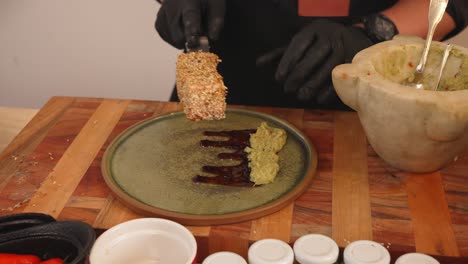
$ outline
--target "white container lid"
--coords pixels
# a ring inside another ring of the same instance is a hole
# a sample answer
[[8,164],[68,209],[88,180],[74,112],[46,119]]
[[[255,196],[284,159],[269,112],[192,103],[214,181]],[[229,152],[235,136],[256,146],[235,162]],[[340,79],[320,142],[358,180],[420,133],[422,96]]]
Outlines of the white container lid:
[[251,245],[248,251],[248,258],[249,264],[292,264],[294,261],[294,253],[292,248],[286,242],[276,239],[264,239],[258,241]]
[[117,264],[140,263],[178,263],[189,264],[196,263],[197,245],[194,235],[187,228],[180,224],[170,220],[159,218],[140,218],[121,223],[107,230],[97,238],[91,250],[89,259],[91,264]]
[[338,246],[334,240],[327,236],[319,234],[309,234],[301,237],[295,242],[293,247],[296,259],[300,264],[331,264],[335,263],[337,259],[339,254],[339,250]]
[[437,260],[430,256],[425,254],[419,253],[408,253],[401,256],[396,260],[395,264],[440,264]]
[[344,260],[345,264],[390,264],[390,255],[388,251],[385,247],[380,244],[373,241],[365,240],[358,240],[360,241],[355,241],[346,246],[344,253]]
[[204,264],[247,264],[247,263],[243,257],[235,253],[226,251],[222,251],[210,255],[201,263]]

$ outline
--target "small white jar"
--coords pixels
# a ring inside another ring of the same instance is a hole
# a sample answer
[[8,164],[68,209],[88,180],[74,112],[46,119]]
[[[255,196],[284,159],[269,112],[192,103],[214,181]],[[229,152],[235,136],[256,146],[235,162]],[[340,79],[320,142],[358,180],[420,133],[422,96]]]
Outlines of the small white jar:
[[437,260],[430,256],[425,254],[419,253],[408,253],[401,256],[396,260],[395,264],[440,264]]
[[351,243],[347,245],[344,251],[344,263],[347,264],[390,264],[390,255],[388,251],[385,247],[380,244],[373,241],[365,240],[359,240]]
[[294,260],[294,254],[293,250],[290,245],[283,241],[276,239],[264,239],[258,241],[251,245],[248,251],[248,260],[249,264],[293,264]]
[[319,234],[309,234],[301,237],[295,242],[293,248],[296,260],[301,264],[331,264],[336,263],[339,255],[339,248],[337,244],[334,240],[327,236]]
[[202,264],[247,264],[247,263],[243,257],[235,253],[226,251],[222,251],[220,252],[214,253],[205,258]]

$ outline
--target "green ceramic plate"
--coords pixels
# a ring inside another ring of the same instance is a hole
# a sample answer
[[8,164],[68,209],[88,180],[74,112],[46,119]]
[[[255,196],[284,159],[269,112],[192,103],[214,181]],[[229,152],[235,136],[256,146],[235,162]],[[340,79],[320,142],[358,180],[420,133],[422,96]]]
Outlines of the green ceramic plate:
[[[102,165],[103,176],[107,184],[118,198],[133,209],[146,215],[163,216],[180,222],[184,224],[199,225],[222,224],[248,220],[277,211],[292,201],[304,191],[315,173],[317,164],[317,155],[315,149],[301,132],[285,121],[263,113],[238,109],[227,109],[226,119],[218,121],[199,121],[195,122],[187,120],[183,112],[178,112],[152,118],[139,123],[129,128],[116,138],[106,151]],[[201,171],[202,165],[236,165],[238,161],[224,161],[217,158],[217,153],[230,151],[224,149],[200,146],[200,140],[208,138],[203,135],[203,131],[214,131],[248,129],[257,128],[264,120],[272,126],[287,130],[287,141],[280,153],[280,170],[274,182],[263,186],[255,187],[238,187],[196,183],[191,180],[197,174],[210,175]]]

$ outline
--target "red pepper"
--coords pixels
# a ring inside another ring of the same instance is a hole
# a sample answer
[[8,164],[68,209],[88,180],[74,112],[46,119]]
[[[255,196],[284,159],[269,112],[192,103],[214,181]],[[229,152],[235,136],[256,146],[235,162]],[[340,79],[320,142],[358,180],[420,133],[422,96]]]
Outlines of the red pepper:
[[0,254],[0,264],[40,264],[40,258],[34,255],[17,254],[1,253]]
[[49,259],[45,261],[40,262],[40,264],[62,264],[64,263],[62,259],[58,258],[52,258],[50,259]]

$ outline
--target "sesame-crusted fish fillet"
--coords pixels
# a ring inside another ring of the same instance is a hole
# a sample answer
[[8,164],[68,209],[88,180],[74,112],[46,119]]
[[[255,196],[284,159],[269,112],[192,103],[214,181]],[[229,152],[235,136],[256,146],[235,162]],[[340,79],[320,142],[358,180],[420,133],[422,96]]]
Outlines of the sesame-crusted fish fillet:
[[188,119],[193,120],[216,120],[225,118],[226,100],[227,89],[224,85],[223,78],[217,71],[217,66],[220,60],[216,54],[208,52],[196,51],[198,52],[181,53],[178,58],[176,68],[176,83],[178,96],[183,106],[184,111]]

